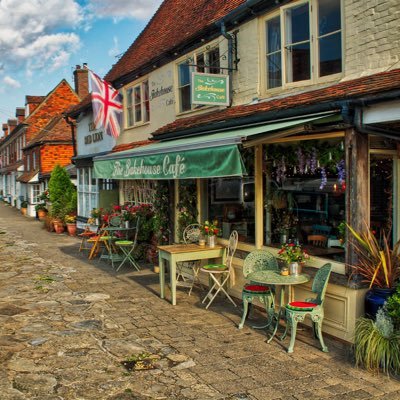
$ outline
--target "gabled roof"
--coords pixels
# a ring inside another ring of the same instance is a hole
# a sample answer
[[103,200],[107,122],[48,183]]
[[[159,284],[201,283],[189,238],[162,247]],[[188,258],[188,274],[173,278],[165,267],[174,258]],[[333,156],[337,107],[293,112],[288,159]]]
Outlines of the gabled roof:
[[166,133],[183,131],[187,129],[198,128],[204,127],[210,124],[248,117],[257,114],[265,114],[267,119],[268,114],[272,115],[279,111],[313,105],[326,103],[336,101],[353,100],[370,95],[382,94],[393,90],[400,89],[400,69],[384,72],[351,80],[345,81],[325,87],[295,94],[286,94],[278,98],[268,99],[257,104],[245,105],[241,105],[185,118],[181,118],[158,129],[153,135],[155,137]]
[[154,143],[154,141],[148,140],[142,140],[144,141],[139,141],[127,143],[125,144],[121,144],[114,146],[114,147],[111,152],[113,153],[116,152],[133,149],[139,147],[153,143]]
[[59,115],[52,118],[48,124],[37,134],[33,140],[29,142],[25,148],[29,148],[41,143],[48,142],[72,142],[71,133],[71,129],[70,127],[62,116]]
[[154,60],[180,46],[203,33],[207,28],[212,27],[214,23],[245,2],[245,0],[231,0],[227,1],[215,0],[165,0],[139,36],[120,59],[105,76],[105,79],[112,82],[131,72],[136,70],[144,66]]
[[73,118],[74,118],[78,117],[81,112],[92,109],[91,93],[89,93],[81,102],[77,104],[72,106],[65,111],[64,114]]
[[24,173],[16,179],[16,180],[20,182],[27,183],[39,173],[39,171],[37,168],[36,170],[30,171]]

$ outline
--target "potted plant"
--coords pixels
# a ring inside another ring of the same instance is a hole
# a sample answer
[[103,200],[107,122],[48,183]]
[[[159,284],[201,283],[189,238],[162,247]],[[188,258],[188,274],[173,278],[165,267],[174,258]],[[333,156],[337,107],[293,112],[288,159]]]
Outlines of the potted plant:
[[102,215],[103,210],[100,208],[93,208],[91,212],[91,219],[92,217],[95,221],[95,225],[100,225],[100,222]]
[[306,250],[302,249],[301,245],[293,243],[286,243],[281,246],[281,248],[278,252],[278,257],[285,261],[287,264],[289,269],[289,273],[293,275],[297,275],[301,273],[301,266],[304,261],[310,258],[310,257]]
[[76,236],[77,227],[76,224],[76,215],[72,215],[70,214],[66,216],[64,220],[65,221],[68,233],[71,236]]
[[22,215],[26,215],[27,214],[28,202],[25,200],[24,199],[21,203],[21,208],[20,208]]
[[46,204],[44,203],[39,203],[35,205],[35,209],[37,213],[39,220],[43,220],[46,216],[47,215],[47,211]]
[[381,241],[376,238],[373,232],[366,223],[365,228],[362,232],[358,232],[347,224],[350,234],[349,240],[358,258],[357,264],[351,266],[352,270],[352,274],[358,274],[363,278],[363,282],[369,284],[369,290],[366,295],[365,302],[365,313],[371,317],[374,318],[379,308],[382,307],[388,297],[394,292],[400,277],[400,257],[399,253],[400,247],[400,241],[397,241],[391,249],[389,236],[390,232],[382,236]]
[[219,221],[215,220],[211,222],[207,220],[204,223],[200,228],[203,235],[207,238],[207,242],[210,248],[215,246],[215,239],[218,234],[219,234],[220,230],[218,226],[218,222]]

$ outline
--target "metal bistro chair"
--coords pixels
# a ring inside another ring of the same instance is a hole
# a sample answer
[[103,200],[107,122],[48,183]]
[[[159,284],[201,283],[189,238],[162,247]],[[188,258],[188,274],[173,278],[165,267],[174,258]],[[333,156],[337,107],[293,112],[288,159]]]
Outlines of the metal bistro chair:
[[[200,283],[199,277],[200,265],[199,261],[193,260],[195,261],[188,261],[178,262],[176,266],[177,268],[177,283],[181,278],[182,282],[178,283],[182,286],[186,286],[190,287],[188,295],[191,295],[195,282]],[[183,240],[185,244],[196,243],[198,242],[201,233],[200,228],[200,224],[196,223],[188,225],[184,230],[183,235]]]
[[124,257],[119,265],[116,270],[117,272],[124,264],[127,260],[138,272],[140,270],[140,266],[137,262],[132,254],[136,247],[139,230],[140,217],[137,217],[135,226],[134,231],[134,237],[133,241],[131,240],[116,240],[115,244],[121,251]]
[[290,327],[291,329],[291,338],[287,353],[292,353],[295,344],[296,332],[298,322],[303,322],[306,315],[310,315],[313,325],[314,336],[319,339],[323,352],[328,352],[328,349],[323,340],[322,333],[322,324],[324,316],[324,311],[323,307],[326,290],[332,267],[330,263],[327,263],[318,270],[314,278],[312,286],[312,292],[316,294],[316,297],[297,302],[295,301],[286,305],[286,328],[281,340],[284,339]]
[[[275,288],[253,283],[250,280],[250,283],[244,285],[242,290],[243,312],[242,319],[238,326],[239,330],[243,328],[246,319],[249,313],[249,302],[251,306],[254,299],[257,298],[265,307],[269,320],[268,326],[272,320],[275,303],[274,298]],[[245,278],[251,273],[263,270],[279,271],[279,268],[277,260],[274,255],[267,251],[263,250],[255,250],[248,254],[244,261],[243,268],[243,274]]]
[[233,300],[229,295],[224,287],[224,286],[234,274],[232,263],[234,254],[236,250],[238,241],[238,232],[234,230],[231,232],[229,240],[228,247],[226,251],[226,264],[211,264],[203,266],[200,270],[209,274],[212,286],[202,301],[203,304],[208,298],[209,301],[206,307],[207,310],[218,294],[219,292],[223,292],[227,298],[231,301],[234,306],[237,307],[236,303]]
[[114,269],[114,262],[120,260],[117,253],[117,249],[114,243],[116,239],[112,230],[106,228],[116,228],[121,226],[122,221],[122,217],[118,216],[114,216],[109,219],[108,223],[108,227],[105,227],[102,234],[99,239],[100,243],[104,244],[102,253],[99,260],[103,259],[111,261],[112,267]]

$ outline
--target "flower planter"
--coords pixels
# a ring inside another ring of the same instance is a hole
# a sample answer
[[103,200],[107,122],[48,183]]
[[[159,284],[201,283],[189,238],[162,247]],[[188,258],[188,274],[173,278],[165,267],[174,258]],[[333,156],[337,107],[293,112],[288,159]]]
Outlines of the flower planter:
[[27,208],[21,208],[20,210],[22,214],[22,215],[26,216],[27,212]]
[[37,212],[39,220],[43,220],[45,219],[47,215],[47,211],[42,209],[38,210]]
[[66,225],[69,236],[76,236],[77,227],[75,223],[67,223]]
[[211,247],[215,247],[216,241],[216,236],[208,236],[207,238],[208,246]]
[[64,232],[64,226],[62,221],[58,220],[54,220],[53,223],[55,232],[58,234],[60,234]]
[[368,290],[365,296],[365,315],[370,318],[375,320],[378,309],[382,307],[386,301],[396,290],[395,288],[385,288],[373,287],[369,290]]

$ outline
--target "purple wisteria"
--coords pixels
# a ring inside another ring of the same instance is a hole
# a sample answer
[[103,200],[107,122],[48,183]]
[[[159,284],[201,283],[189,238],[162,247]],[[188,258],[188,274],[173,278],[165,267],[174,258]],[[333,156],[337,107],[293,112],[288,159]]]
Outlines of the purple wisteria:
[[336,166],[338,174],[338,182],[341,186],[344,182],[346,177],[345,165],[345,162],[343,159],[337,163]]
[[326,172],[325,167],[321,167],[321,181],[319,189],[322,190],[326,186],[327,182],[327,176]]

